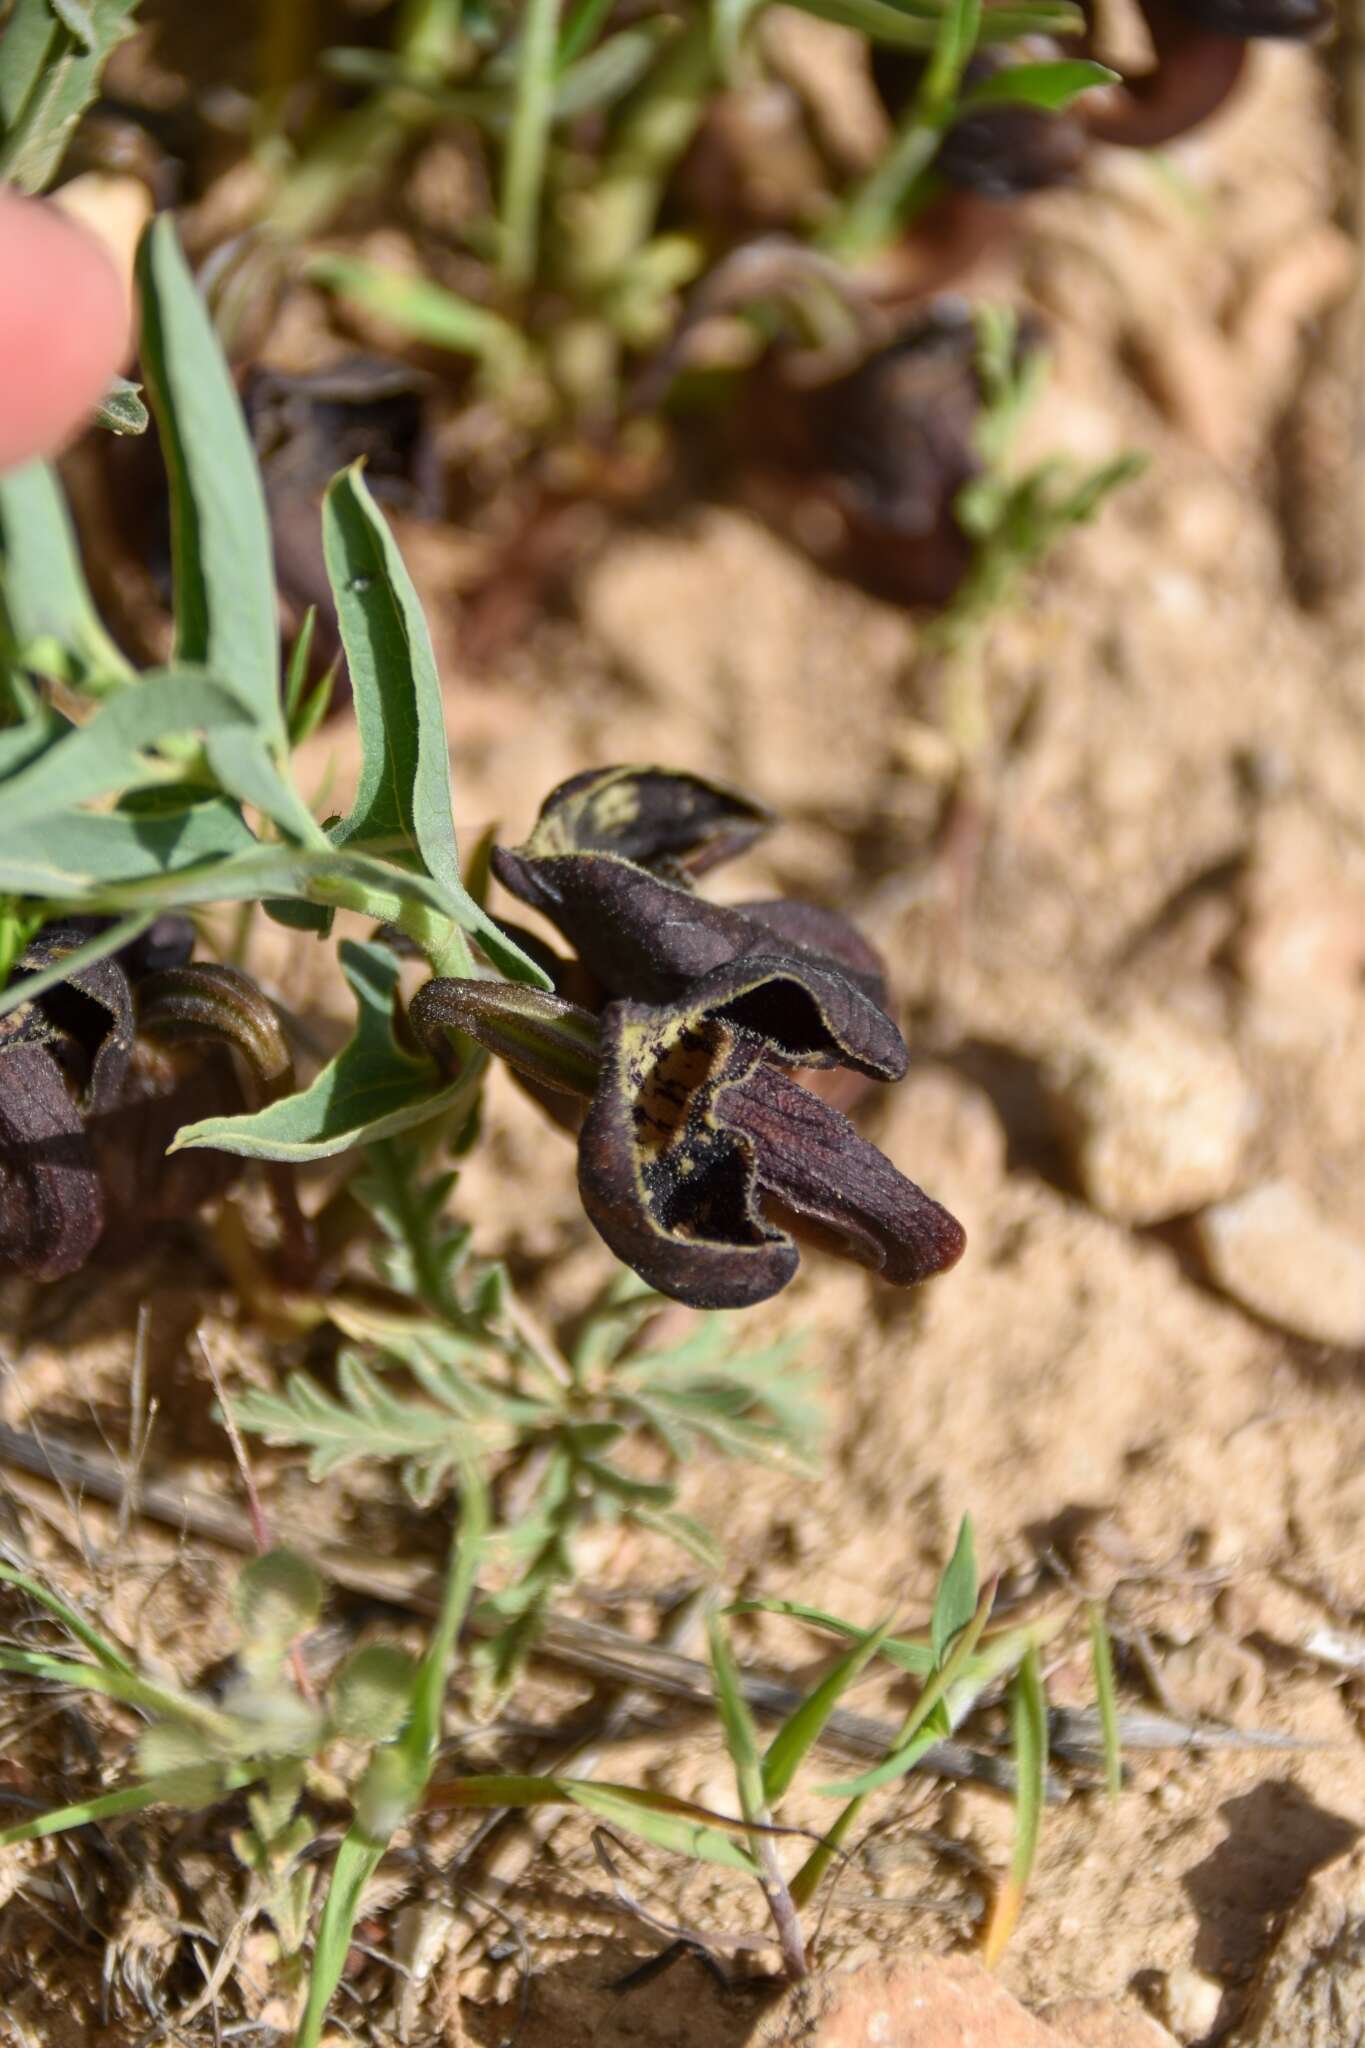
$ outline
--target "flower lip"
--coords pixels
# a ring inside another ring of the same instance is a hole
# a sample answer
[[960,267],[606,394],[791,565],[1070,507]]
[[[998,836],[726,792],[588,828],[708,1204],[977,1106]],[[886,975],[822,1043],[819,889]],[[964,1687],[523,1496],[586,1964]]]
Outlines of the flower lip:
[[769,1297],[792,1279],[800,1255],[785,1220],[810,1223],[848,1255],[899,1285],[914,1284],[954,1264],[966,1240],[954,1218],[897,1171],[842,1115],[772,1063],[764,1039],[714,1006],[702,1012],[691,1001],[663,1008],[627,1002],[610,1003],[602,1018],[602,1074],[579,1136],[579,1185],[586,1212],[611,1249],[660,1291],[698,1307],[743,1307]]
[[794,1276],[799,1256],[791,1235],[766,1221],[759,1206],[756,1152],[749,1138],[728,1130],[718,1112],[719,1098],[744,1080],[762,1060],[762,1041],[721,1022],[625,1002],[609,1005],[603,1019],[604,1074],[584,1120],[579,1143],[579,1187],[587,1215],[612,1251],[658,1290],[695,1307],[741,1308],[771,1297]]

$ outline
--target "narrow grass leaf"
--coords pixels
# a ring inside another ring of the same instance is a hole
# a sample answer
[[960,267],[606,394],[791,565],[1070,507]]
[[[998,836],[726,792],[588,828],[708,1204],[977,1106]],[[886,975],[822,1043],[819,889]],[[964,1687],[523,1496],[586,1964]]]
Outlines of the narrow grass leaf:
[[[0,1561],[0,1581],[22,1592],[60,1623],[78,1641],[90,1650],[101,1665],[131,1678],[137,1676],[136,1668],[127,1657],[73,1606],[43,1583]],[[61,964],[65,969],[76,955],[70,955]]]
[[142,365],[161,436],[171,490],[177,657],[202,664],[227,677],[252,709],[259,729],[281,747],[285,739],[279,677],[279,638],[270,531],[262,481],[242,410],[206,306],[189,271],[170,216],[161,215],[149,227],[139,250],[138,273],[143,306]]
[[526,0],[522,10],[510,128],[504,161],[499,224],[499,268],[505,283],[514,291],[524,290],[535,277],[544,171],[553,111],[556,70],[559,0]]
[[0,476],[0,558],[3,568],[3,597],[11,631],[20,653],[48,642],[65,657],[60,670],[64,678],[99,695],[133,680],[134,670],[101,624],[86,582],[66,502],[54,469],[37,461]]
[[1016,1782],[1014,1843],[1009,1873],[994,1900],[983,1943],[983,1957],[988,1967],[996,1967],[1017,1924],[1037,1852],[1045,1794],[1047,1758],[1047,1707],[1038,1650],[1029,1648],[1013,1686],[1012,1729]]
[[964,1515],[952,1556],[940,1579],[931,1615],[930,1642],[935,1666],[942,1666],[954,1640],[972,1621],[978,1606],[978,1586],[971,1518]]
[[715,1611],[707,1615],[707,1635],[718,1709],[728,1752],[734,1767],[741,1809],[748,1822],[765,1819],[764,1772],[756,1726],[745,1699],[738,1670],[723,1619]]
[[295,2040],[295,2048],[317,2048],[330,2003],[340,1981],[365,1888],[385,1854],[386,1844],[371,1841],[354,1824],[342,1839],[332,1869],[315,1942],[304,2011]]
[[756,1866],[750,1854],[713,1822],[704,1822],[650,1805],[649,1795],[637,1796],[632,1788],[625,1797],[622,1790],[583,1780],[568,1787],[573,1804],[667,1852],[756,1875]]
[[762,1778],[765,1803],[774,1808],[793,1783],[797,1773],[847,1689],[883,1647],[891,1626],[889,1619],[854,1643],[774,1735],[762,1760]]
[[463,1471],[460,1516],[453,1542],[438,1620],[415,1681],[411,1718],[402,1740],[402,1748],[415,1770],[421,1768],[424,1783],[439,1741],[442,1708],[459,1633],[470,1604],[489,1523],[489,1503],[482,1478],[471,1461]]
[[1087,1602],[1087,1615],[1093,1671],[1105,1769],[1106,1790],[1111,1801],[1117,1798],[1122,1789],[1123,1773],[1120,1729],[1112,1646],[1102,1603],[1096,1601]]
[[[964,1677],[988,1619],[995,1591],[993,1582],[984,1589],[972,1619],[958,1634],[946,1661],[931,1674],[905,1721],[895,1751],[878,1766],[853,1781],[815,1788],[824,1796],[850,1798],[861,1797],[911,1770],[931,1741],[943,1732],[942,1727],[926,1728],[932,1714]],[[982,1675],[973,1689],[978,1692],[988,1680]]]
[[380,316],[413,340],[475,358],[488,366],[502,384],[526,367],[528,349],[520,332],[501,316],[431,280],[403,274],[365,259],[328,252],[314,257],[305,268],[309,279],[355,306]]
[[1052,111],[1062,110],[1083,92],[1119,82],[1119,74],[1107,66],[1091,60],[1073,59],[1005,66],[962,97],[956,110],[959,115],[968,114],[983,106],[1007,103],[1020,103]]
[[[757,1598],[734,1601],[729,1609],[733,1613],[766,1612],[787,1616],[856,1643],[865,1633],[847,1621],[803,1602],[773,1598]],[[880,1645],[880,1654],[910,1675],[923,1678],[933,1670],[935,1662],[933,1651],[927,1639],[887,1635]]]
[[75,1802],[0,1831],[0,1848],[6,1848],[161,1805],[169,1805],[187,1813],[209,1806],[230,1793],[260,1780],[265,1774],[265,1765],[209,1765],[184,1767],[83,1801]]

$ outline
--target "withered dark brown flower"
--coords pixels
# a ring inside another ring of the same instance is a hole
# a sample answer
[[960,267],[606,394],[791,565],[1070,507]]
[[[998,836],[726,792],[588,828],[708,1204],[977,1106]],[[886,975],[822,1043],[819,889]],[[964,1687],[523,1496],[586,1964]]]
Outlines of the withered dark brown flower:
[[[96,1250],[134,1250],[152,1224],[183,1217],[230,1185],[241,1165],[230,1155],[204,1151],[165,1156],[177,1129],[205,1115],[240,1111],[247,1101],[232,1061],[240,1053],[259,1093],[278,1092],[289,1084],[293,1069],[275,1014],[249,978],[229,966],[190,962],[194,928],[182,917],[162,917],[119,953],[77,968],[0,1020],[0,1267],[48,1281],[79,1270]],[[99,931],[102,919],[76,918],[43,927],[16,965],[19,982],[60,963]]]
[[797,1271],[796,1230],[907,1286],[952,1266],[966,1242],[956,1219],[892,1166],[842,1113],[796,1078],[798,1071],[835,1067],[883,1081],[902,1077],[909,1057],[887,1009],[879,959],[863,939],[837,914],[790,900],[721,906],[694,896],[691,878],[747,845],[769,823],[765,813],[715,783],[654,769],[614,768],[575,778],[551,793],[526,844],[494,852],[494,869],[513,893],[542,910],[577,949],[575,988],[595,1006],[486,981],[435,979],[418,992],[408,1015],[416,1036],[437,1051],[454,1031],[474,1037],[539,1086],[587,1100],[579,1135],[579,1184],[586,1212],[611,1249],[660,1291],[698,1307],[745,1307],[775,1294]]

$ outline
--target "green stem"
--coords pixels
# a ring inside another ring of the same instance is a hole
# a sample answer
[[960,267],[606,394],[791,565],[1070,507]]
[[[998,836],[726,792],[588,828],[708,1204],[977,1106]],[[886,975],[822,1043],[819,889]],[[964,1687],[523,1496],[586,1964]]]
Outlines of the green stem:
[[652,233],[665,183],[696,133],[715,77],[715,58],[709,24],[703,21],[684,31],[670,46],[657,67],[625,104],[595,187],[584,199],[581,230],[575,234],[569,254],[571,277],[580,289],[595,290],[609,284]]
[[514,291],[524,292],[534,280],[538,255],[541,202],[554,98],[559,0],[525,0],[522,35],[518,52],[515,94],[503,180],[500,211],[499,268],[504,283]]

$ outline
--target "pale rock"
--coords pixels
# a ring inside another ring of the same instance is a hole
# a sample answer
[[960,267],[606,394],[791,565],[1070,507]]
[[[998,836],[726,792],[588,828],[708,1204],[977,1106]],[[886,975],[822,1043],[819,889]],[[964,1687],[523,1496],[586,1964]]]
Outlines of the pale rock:
[[1046,2007],[1040,2016],[1064,2038],[1070,2048],[1123,2048],[1177,2048],[1174,2038],[1153,2016],[1133,2006],[1118,2005],[1105,1998],[1085,1996],[1066,1999]]
[[1261,1318],[1295,1334],[1320,1343],[1350,1348],[1365,1344],[1365,1248],[1335,1228],[1294,1184],[1276,1179],[1208,1208],[1195,1221],[1197,1240],[1211,1278],[1229,1296]]
[[1072,1998],[1036,2017],[1023,2007],[975,1957],[902,1957],[851,1973],[819,1975],[791,1991],[765,2015],[752,2039],[754,2048],[790,2048],[799,2040],[804,2048],[1177,2048],[1169,2033],[1148,2016],[1100,1997]]
[[1161,2017],[1180,2044],[1200,2043],[1216,2026],[1224,1999],[1224,1985],[1188,1965],[1179,1965],[1165,1975],[1158,1998]]
[[1219,1200],[1235,1185],[1255,1115],[1255,1100],[1232,1051],[1216,1038],[1160,1010],[1149,1008],[1128,1013],[1120,1022],[1074,1026],[1043,1064],[1043,1085],[1054,1122],[1088,1200],[1104,1215],[1130,1225],[1149,1225]]

